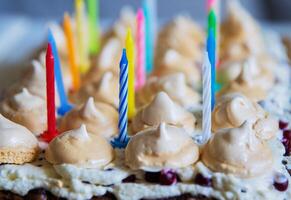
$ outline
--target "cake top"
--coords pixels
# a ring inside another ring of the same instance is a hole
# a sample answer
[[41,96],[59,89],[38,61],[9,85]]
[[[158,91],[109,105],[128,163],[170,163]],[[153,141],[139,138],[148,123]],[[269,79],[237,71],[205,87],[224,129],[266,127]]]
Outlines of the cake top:
[[142,169],[148,171],[158,171],[164,168],[176,168],[185,167],[190,165],[196,162],[199,156],[199,152],[198,147],[184,129],[162,123],[159,126],[146,129],[133,136],[129,142],[126,148],[125,153],[125,160],[127,165],[132,169]]

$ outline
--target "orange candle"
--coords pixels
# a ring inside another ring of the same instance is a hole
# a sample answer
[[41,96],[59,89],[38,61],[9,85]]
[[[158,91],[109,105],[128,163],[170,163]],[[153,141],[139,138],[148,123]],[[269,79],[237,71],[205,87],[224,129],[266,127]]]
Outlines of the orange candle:
[[65,13],[64,16],[64,20],[63,25],[66,38],[68,53],[70,68],[73,84],[73,91],[77,91],[80,87],[80,75],[79,70],[77,66],[76,57],[73,39],[73,35],[72,30],[70,17],[68,13]]

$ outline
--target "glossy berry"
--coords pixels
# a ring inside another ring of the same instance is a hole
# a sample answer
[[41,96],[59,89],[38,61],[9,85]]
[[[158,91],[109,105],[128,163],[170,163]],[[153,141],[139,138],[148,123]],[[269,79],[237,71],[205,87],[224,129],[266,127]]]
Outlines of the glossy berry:
[[283,133],[283,137],[289,140],[291,140],[291,130],[284,130]]
[[273,184],[275,188],[279,191],[286,191],[288,187],[288,180],[286,176],[284,174],[278,173],[277,175],[276,173],[274,180],[274,184]]
[[287,156],[291,154],[291,130],[284,130],[283,133],[282,144],[284,145],[285,149],[285,156]]
[[176,175],[175,171],[171,170],[162,170],[160,173],[160,184],[163,185],[171,185],[177,183],[177,173]]
[[279,124],[279,128],[282,130],[286,129],[288,126],[288,122],[282,121],[280,119]]
[[198,173],[195,178],[194,181],[196,184],[207,187],[211,187],[212,185],[212,179],[210,177],[206,177],[204,176],[200,173]]

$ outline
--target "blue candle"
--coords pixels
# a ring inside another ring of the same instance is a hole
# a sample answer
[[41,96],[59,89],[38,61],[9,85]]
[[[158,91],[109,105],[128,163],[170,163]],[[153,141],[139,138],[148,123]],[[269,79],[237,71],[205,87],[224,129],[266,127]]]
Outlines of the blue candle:
[[143,3],[143,8],[145,20],[145,42],[146,52],[145,50],[146,70],[147,74],[151,73],[153,68],[153,46],[154,42],[153,31],[152,22],[151,24],[152,19],[150,6],[147,0],[144,0]]
[[52,30],[49,30],[48,35],[48,40],[52,47],[52,50],[54,58],[55,78],[60,101],[60,106],[58,109],[58,114],[62,116],[73,108],[73,106],[68,102],[67,95],[66,95],[63,82],[62,77],[61,67],[55,40],[51,31]]
[[209,58],[209,59],[211,66],[211,109],[213,110],[215,103],[215,94],[216,82],[215,84],[216,78],[215,68],[216,58],[216,47],[215,36],[214,29],[212,28],[209,29],[209,34],[207,40],[207,50]]
[[125,148],[129,140],[127,133],[128,117],[127,119],[128,105],[128,62],[125,49],[123,49],[122,55],[120,63],[120,68],[119,89],[119,110],[118,108],[119,114],[119,124],[118,122],[119,133],[118,137],[114,139],[111,143],[116,148]]

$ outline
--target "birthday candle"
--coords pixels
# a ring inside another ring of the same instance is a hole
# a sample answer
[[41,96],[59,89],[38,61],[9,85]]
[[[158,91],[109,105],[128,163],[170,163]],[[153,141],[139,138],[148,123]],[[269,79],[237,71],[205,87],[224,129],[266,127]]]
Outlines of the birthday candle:
[[210,138],[211,134],[211,95],[212,97],[211,88],[211,83],[212,85],[211,78],[211,65],[208,57],[208,53],[206,52],[205,52],[203,65],[202,68],[203,92],[203,103],[202,127],[203,133],[202,138],[203,143],[206,143],[209,138]]
[[126,41],[126,51],[128,62],[128,69],[129,67],[128,74],[128,118],[130,119],[134,117],[135,113],[135,71],[134,62],[135,64],[134,57],[134,45],[131,32],[131,31],[130,27],[127,32]]
[[55,40],[51,31],[49,29],[48,39],[51,46],[54,58],[55,77],[58,91],[60,102],[60,106],[58,110],[58,114],[62,116],[66,113],[72,109],[72,107],[68,102],[67,96],[65,92],[62,76],[61,67],[59,58],[56,45]]
[[118,122],[119,134],[117,138],[116,138],[111,142],[114,147],[119,148],[125,148],[129,140],[129,138],[127,134],[128,112],[128,63],[129,65],[127,58],[126,51],[127,50],[123,49],[122,56],[120,63],[120,68],[119,89],[119,109],[118,107],[119,115],[119,124]]
[[145,70],[145,56],[144,58],[145,52],[145,47],[144,28],[144,19],[143,10],[141,9],[139,9],[137,13],[137,71],[136,90],[140,89],[143,85],[144,85],[146,77]]
[[79,90],[80,86],[80,76],[79,71],[77,65],[76,59],[75,48],[73,38],[73,34],[71,24],[70,17],[67,12],[66,14],[65,12],[64,18],[64,22],[63,27],[64,25],[64,31],[66,38],[67,47],[70,66],[70,71],[72,79],[73,85],[73,91],[75,92]]
[[44,141],[49,142],[55,137],[57,136],[56,124],[55,107],[55,89],[54,70],[54,59],[52,51],[51,44],[47,44],[46,61],[46,82],[47,102],[47,131],[44,132],[41,136],[41,137]]
[[76,22],[77,34],[77,38],[79,61],[79,68],[81,73],[86,73],[89,68],[89,64],[87,50],[85,43],[85,37],[84,28],[85,24],[84,20],[85,14],[84,8],[85,9],[83,0],[75,0],[76,14]]
[[207,10],[209,11],[213,8],[215,4],[215,0],[207,0]]
[[214,35],[216,38],[217,31],[216,18],[215,13],[213,9],[211,9],[208,16],[208,36],[210,33],[210,29],[213,29],[214,31]]
[[99,25],[99,0],[88,0],[88,7],[89,25],[89,49],[91,54],[96,54],[98,51],[100,46],[100,42]]
[[151,12],[149,4],[147,0],[144,0],[143,5],[144,14],[145,20],[145,31],[146,49],[146,70],[147,74],[151,73],[152,72],[153,64],[153,42],[154,40],[152,34],[153,33],[152,28],[153,28],[151,22],[152,21],[151,16]]
[[207,41],[207,50],[211,66],[211,98],[211,109],[213,110],[215,103],[215,98],[216,76],[216,71],[215,73],[216,67],[215,69],[216,58],[215,60],[216,54],[215,50],[216,48],[216,44],[214,34],[214,30],[212,29],[210,29]]

